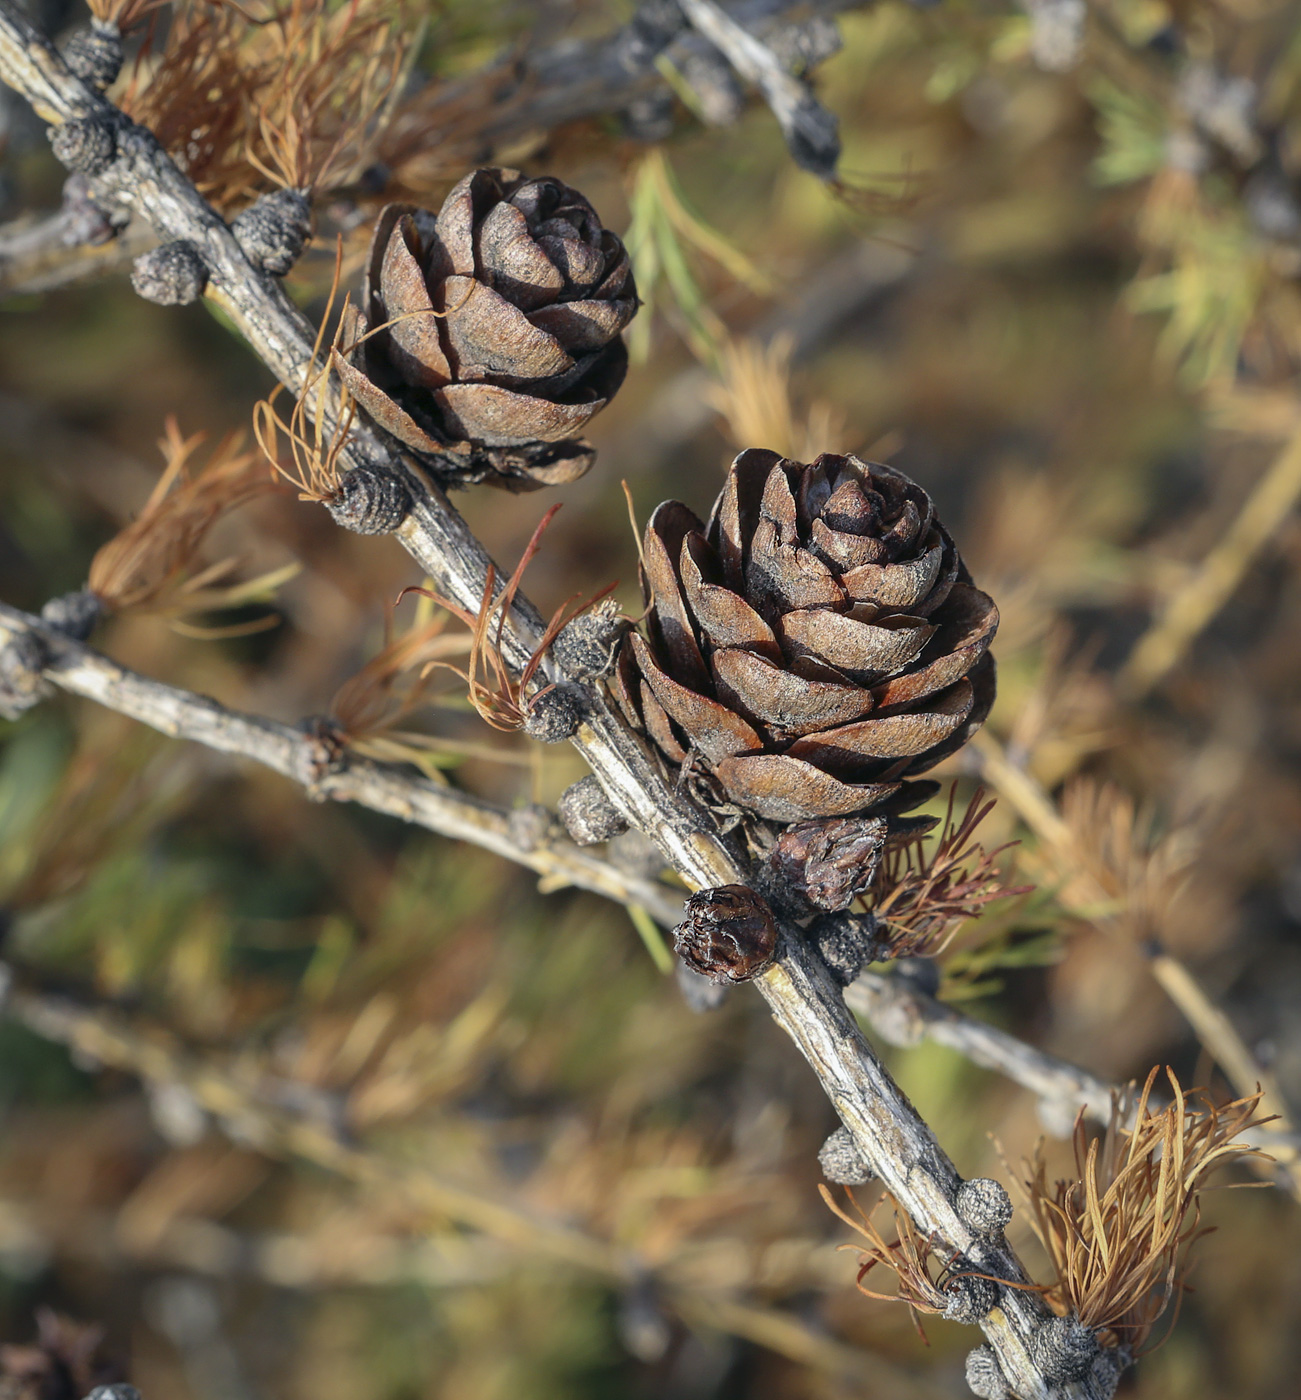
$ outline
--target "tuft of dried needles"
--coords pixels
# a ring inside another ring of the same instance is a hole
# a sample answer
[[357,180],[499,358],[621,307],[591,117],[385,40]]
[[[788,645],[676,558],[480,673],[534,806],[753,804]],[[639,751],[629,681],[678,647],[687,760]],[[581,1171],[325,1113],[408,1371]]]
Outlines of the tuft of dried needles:
[[[200,469],[193,465],[196,452],[207,439],[203,432],[184,437],[174,416],[169,416],[159,445],[167,465],[139,515],[97,551],[90,564],[88,586],[110,613],[145,612],[170,616],[177,630],[208,637],[216,634],[181,622],[182,616],[252,601],[265,595],[286,578],[282,571],[234,587],[228,582],[238,562],[233,556],[191,573],[198,550],[209,531],[224,514],[275,488],[262,469],[258,452],[244,450],[241,434],[229,434],[217,443]],[[274,625],[274,617],[239,626],[239,633]]]
[[[959,1255],[942,1265],[935,1256],[933,1238],[921,1235],[890,1192],[886,1190],[870,1212],[863,1211],[849,1186],[844,1188],[852,1213],[839,1205],[826,1185],[819,1185],[819,1191],[826,1206],[861,1237],[862,1244],[843,1244],[837,1248],[858,1251],[860,1264],[855,1285],[861,1294],[874,1300],[903,1302],[908,1307],[919,1336],[927,1341],[920,1314],[943,1315],[967,1322],[978,1319],[969,1315],[969,1305],[977,1294],[986,1311],[995,1298],[994,1279],[964,1267]],[[895,1276],[895,1292],[879,1292],[865,1286],[864,1279],[879,1266]],[[877,1226],[873,1218],[887,1202],[893,1215],[895,1239],[890,1241]]]
[[412,22],[401,0],[351,0],[341,6],[314,0],[246,7],[229,0],[196,0],[175,10],[160,51],[146,40],[120,103],[130,117],[150,128],[210,200],[225,211],[253,198],[268,185],[303,190],[336,188],[353,181],[374,158],[376,145],[403,89],[402,73],[415,52],[419,26]]
[[568,621],[598,603],[611,589],[605,589],[582,608],[570,613],[571,599],[560,606],[552,616],[538,644],[519,676],[514,675],[503,654],[500,645],[505,624],[526,568],[540,548],[542,536],[560,506],[552,506],[541,519],[515,569],[499,596],[495,596],[497,574],[489,565],[483,595],[477,614],[436,593],[422,588],[403,590],[429,597],[471,629],[468,664],[464,669],[442,661],[431,661],[426,669],[447,668],[466,682],[472,707],[491,727],[508,733],[525,727],[531,705],[555,687],[548,686],[531,693],[530,688],[549,648]]
[[978,828],[996,805],[978,788],[959,820],[956,816],[956,786],[950,789],[947,812],[938,834],[931,838],[921,835],[886,847],[870,898],[878,926],[888,941],[889,957],[935,956],[947,948],[963,925],[997,900],[1029,893],[1032,887],[1005,885],[997,858],[1014,843],[988,850],[975,839]]
[[1026,1170],[1022,1191],[1031,1208],[1031,1222],[1058,1275],[1047,1296],[1061,1312],[1073,1312],[1085,1326],[1110,1333],[1132,1353],[1140,1354],[1159,1319],[1186,1291],[1190,1246],[1209,1230],[1200,1226],[1200,1195],[1212,1173],[1244,1157],[1266,1155],[1234,1139],[1267,1120],[1257,1116],[1260,1092],[1219,1106],[1205,1089],[1183,1090],[1171,1070],[1166,1071],[1174,1100],[1159,1110],[1150,1103],[1158,1071],[1153,1068],[1130,1115],[1116,1096],[1105,1135],[1090,1140],[1081,1113],[1074,1132],[1075,1177],[1049,1184],[1042,1140]]

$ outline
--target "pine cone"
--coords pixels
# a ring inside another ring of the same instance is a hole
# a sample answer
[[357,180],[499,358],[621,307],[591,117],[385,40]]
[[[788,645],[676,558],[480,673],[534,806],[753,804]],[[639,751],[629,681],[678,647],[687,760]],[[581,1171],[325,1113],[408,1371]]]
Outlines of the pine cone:
[[[437,215],[409,205],[389,205],[381,212],[373,240],[363,311],[345,329],[345,340],[356,352],[334,361],[347,388],[376,422],[406,446],[439,457],[444,468],[464,480],[488,479],[516,490],[573,480],[589,467],[594,453],[575,436],[610,399],[624,378],[627,356],[620,335],[639,305],[628,258],[619,238],[605,229],[585,197],[553,178],[526,179],[514,170],[480,169],[459,181]],[[381,328],[357,346],[367,327]]]
[[657,508],[645,531],[643,588],[652,604],[645,637],[633,633],[621,655],[615,690],[629,722],[644,728],[671,763],[683,765],[691,754],[711,772],[727,804],[782,823],[905,808],[933,785],[904,783],[961,746],[984,720],[994,695],[994,666],[987,650],[999,620],[994,602],[975,587],[925,491],[893,468],[826,453],[807,466],[764,450],[747,450],[736,457],[707,528],[686,506],[672,501]]

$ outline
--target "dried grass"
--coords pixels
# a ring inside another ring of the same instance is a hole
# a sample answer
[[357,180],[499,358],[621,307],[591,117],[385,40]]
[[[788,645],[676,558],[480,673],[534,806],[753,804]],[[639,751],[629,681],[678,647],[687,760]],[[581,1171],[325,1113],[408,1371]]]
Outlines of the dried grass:
[[1264,1121],[1257,1116],[1259,1092],[1219,1107],[1204,1088],[1184,1092],[1171,1070],[1166,1072],[1174,1098],[1166,1108],[1154,1109],[1149,1099],[1159,1071],[1152,1069],[1131,1116],[1115,1098],[1105,1136],[1089,1140],[1081,1112],[1074,1134],[1075,1177],[1049,1185],[1042,1141],[1026,1168],[1022,1190],[1031,1208],[1032,1225],[1058,1276],[1048,1295],[1060,1311],[1074,1311],[1086,1326],[1111,1331],[1131,1352],[1141,1351],[1161,1317],[1186,1291],[1190,1247],[1208,1229],[1201,1227],[1200,1195],[1212,1173],[1235,1161],[1265,1154],[1233,1139]]

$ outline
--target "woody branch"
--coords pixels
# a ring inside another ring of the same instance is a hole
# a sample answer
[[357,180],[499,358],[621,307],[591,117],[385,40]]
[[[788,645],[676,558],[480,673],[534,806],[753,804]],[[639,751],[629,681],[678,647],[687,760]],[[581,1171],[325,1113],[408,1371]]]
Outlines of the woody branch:
[[[777,1020],[805,1055],[864,1159],[924,1234],[942,1240],[981,1271],[1009,1282],[999,1286],[999,1302],[981,1321],[1008,1385],[1026,1400],[1105,1400],[1112,1388],[1102,1376],[1066,1382],[1051,1379],[1036,1356],[1035,1337],[1050,1317],[1042,1301],[1025,1287],[1027,1274],[1003,1237],[981,1235],[964,1220],[955,1203],[962,1179],[928,1127],[887,1072],[846,1006],[840,989],[794,925],[785,922],[775,962],[755,981]],[[94,178],[98,198],[141,212],[163,239],[191,243],[207,271],[207,295],[222,306],[256,353],[294,395],[305,392],[312,360],[313,331],[274,279],[253,266],[225,221],[208,205],[148,131],[131,123],[72,74],[50,44],[6,2],[0,5],[0,76],[53,125],[86,120],[112,132],[113,156]],[[572,740],[624,818],[653,840],[693,889],[748,883],[745,864],[668,783],[659,767],[601,694],[586,690],[584,718]],[[396,534],[442,594],[472,612],[480,607],[491,560],[442,492],[408,456],[389,450],[370,430],[354,427],[339,460],[345,471],[361,466],[400,476],[410,492],[413,507]],[[536,609],[517,597],[502,635],[502,651],[508,663],[522,670],[544,630]],[[543,682],[566,679],[554,660],[546,661]]]

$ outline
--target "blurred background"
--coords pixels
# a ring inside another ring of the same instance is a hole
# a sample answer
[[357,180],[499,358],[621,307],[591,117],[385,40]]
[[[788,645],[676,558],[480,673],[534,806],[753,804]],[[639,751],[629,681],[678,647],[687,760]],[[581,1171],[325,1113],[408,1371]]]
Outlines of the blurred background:
[[[473,489],[456,500],[497,561],[513,567],[547,505],[564,501],[524,585],[543,611],[609,585],[637,613],[636,552],[621,480],[640,520],[671,496],[706,512],[738,447],[853,451],[893,463],[924,485],[1001,616],[999,700],[983,739],[939,773],[966,798],[981,781],[1000,800],[981,833],[1023,895],[992,905],[940,958],[941,996],[1108,1081],[1142,1080],[1156,1064],[1228,1097],[1263,1081],[1284,1111],[1301,1107],[1301,494],[1299,9],[1270,0],[1033,0],[1026,9],[952,0],[930,9],[887,0],[835,15],[843,47],[816,63],[815,91],[842,126],[838,185],[796,166],[765,104],[666,60],[655,100],[555,126],[537,117],[485,136],[493,95],[473,82],[485,63],[614,33],[628,6],[446,1],[429,6],[407,90],[475,96],[375,158],[381,174],[318,198],[316,243],[288,286],[319,316],[342,233],[346,284],[356,285],[374,210],[393,193],[435,206],[468,163],[492,157],[578,186],[630,245],[643,299],[626,386],[590,431],[600,458],[586,479],[543,497]],[[14,993],[0,1036],[0,1393],[13,1400],[78,1398],[95,1378],[128,1375],[148,1400],[442,1400],[960,1396],[973,1330],[929,1319],[924,1346],[904,1308],[857,1295],[849,1233],[819,1201],[816,1152],[836,1121],[807,1067],[747,991],[695,1014],[623,908],[355,807],[323,805],[256,765],[172,742],[86,702],[58,696],[0,730],[0,914]],[[271,379],[209,306],[162,309],[136,298],[111,250],[94,275],[33,292],[12,274],[0,305],[0,599],[29,610],[84,582],[92,553],[139,511],[165,464],[157,445],[172,414],[182,435],[244,433]],[[227,513],[203,552],[259,586],[201,609],[114,617],[93,644],[143,673],[288,722],[329,711],[338,688],[381,649],[393,600],[420,575],[394,541],[355,536],[284,490]],[[1267,1188],[1210,1193],[1192,1286],[1168,1341],[1122,1383],[1126,1396],[1274,1400],[1300,1393],[1301,1231],[1293,1177],[1281,1168]],[[888,1044],[868,1030],[963,1174],[1013,1178],[1041,1135],[1064,1172],[1070,1116],[942,1046]],[[434,737],[414,755],[427,772],[504,803],[550,803],[584,771],[575,754],[489,731],[449,683],[403,725]],[[1,194],[5,219],[57,207],[63,178],[36,123],[8,101]],[[1032,1271],[1045,1267],[1021,1214],[1010,1234]],[[51,10],[42,18],[61,33],[85,17]]]

